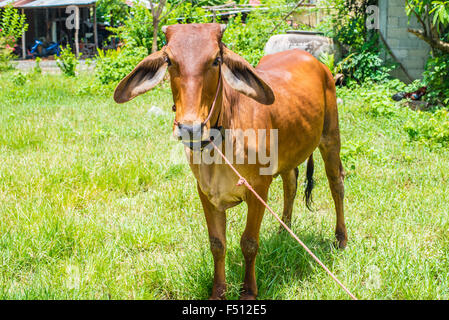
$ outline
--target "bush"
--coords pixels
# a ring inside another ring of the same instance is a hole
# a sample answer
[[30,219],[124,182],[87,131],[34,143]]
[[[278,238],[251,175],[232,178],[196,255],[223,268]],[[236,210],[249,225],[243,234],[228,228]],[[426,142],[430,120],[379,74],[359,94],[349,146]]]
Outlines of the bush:
[[13,57],[13,52],[17,39],[22,36],[23,32],[27,31],[28,25],[25,21],[25,15],[20,14],[18,10],[9,5],[3,8],[0,19],[0,72],[5,71],[12,68],[10,62],[14,56]]
[[439,109],[432,113],[422,112],[417,112],[415,117],[407,122],[403,127],[412,141],[418,141],[434,148],[437,147],[445,147],[449,146],[449,112],[444,109]]
[[59,57],[55,56],[56,57],[56,61],[58,66],[64,75],[72,77],[76,75],[76,68],[79,63],[79,62],[72,50],[69,44],[62,51],[61,49],[61,53]]
[[325,20],[319,27],[328,36],[333,38],[336,43],[340,45],[343,54],[341,66],[342,72],[348,80],[356,82],[360,84],[365,81],[379,82],[383,82],[389,78],[389,72],[394,69],[392,65],[386,67],[384,62],[380,57],[379,38],[376,30],[368,30],[366,26],[367,17],[366,8],[370,5],[376,5],[376,0],[328,0],[327,5],[336,9],[328,13],[330,18]]
[[0,72],[6,71],[11,69],[13,68],[10,62],[12,60],[13,56],[12,51],[13,53],[13,48],[9,45],[7,40],[5,38],[1,37],[0,38]]
[[104,50],[98,50],[98,57],[96,61],[96,65],[95,74],[100,83],[105,84],[113,83],[119,81],[129,73],[131,72],[136,65],[139,62],[148,55],[147,48],[143,47],[128,45],[122,49],[102,51]]
[[152,28],[153,30],[152,22],[152,18],[151,11],[144,6],[140,4],[135,4],[130,10],[128,17],[124,20],[123,25],[115,28],[108,28],[109,31],[113,32],[115,36],[119,38],[125,45],[130,44],[134,46],[147,48],[147,52],[151,52],[152,46]]
[[40,63],[41,59],[40,57],[36,57],[35,60],[35,66],[33,71],[37,74],[41,74],[42,72],[42,68],[41,70]]
[[427,63],[423,81],[428,87],[427,93],[425,99],[432,104],[437,105],[441,105],[449,107],[449,54],[442,54],[435,57],[430,57]]
[[379,56],[379,51],[376,46],[378,37],[376,36],[370,41],[364,44],[357,52],[353,52],[342,64],[343,73],[345,74],[348,79],[355,81],[360,84],[363,82],[368,81],[379,83],[385,82],[389,77],[389,72],[394,68],[386,66],[383,60]]
[[[287,22],[282,20],[285,13],[282,9],[272,9],[268,11],[260,11],[256,10],[252,12],[247,16],[246,21],[242,24],[241,15],[231,18],[228,24],[226,32],[224,34],[223,41],[229,48],[240,55],[253,65],[256,65],[263,56],[265,44],[272,35],[271,31],[279,24],[279,27],[276,29],[275,34],[280,34],[291,28]],[[266,3],[266,5],[273,5],[277,3]]]

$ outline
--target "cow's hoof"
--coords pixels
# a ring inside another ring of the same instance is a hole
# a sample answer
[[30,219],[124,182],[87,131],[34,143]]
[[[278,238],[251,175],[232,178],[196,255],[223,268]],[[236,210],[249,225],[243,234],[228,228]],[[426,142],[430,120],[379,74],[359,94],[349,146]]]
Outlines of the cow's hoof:
[[212,293],[209,299],[210,300],[226,300],[225,294],[226,290],[226,284],[215,285],[212,291]]
[[336,236],[337,240],[336,246],[340,249],[345,249],[347,245],[347,236],[343,234],[338,234],[337,232]]
[[256,300],[256,296],[252,294],[245,293],[240,296],[240,300]]
[[256,300],[256,298],[257,294],[253,294],[255,293],[251,290],[245,289],[243,289],[241,293],[240,300]]

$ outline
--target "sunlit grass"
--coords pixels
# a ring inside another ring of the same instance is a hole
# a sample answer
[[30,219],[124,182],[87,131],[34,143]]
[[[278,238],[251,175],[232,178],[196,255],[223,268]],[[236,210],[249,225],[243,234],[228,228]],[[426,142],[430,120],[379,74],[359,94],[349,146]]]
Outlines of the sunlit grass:
[[[87,89],[91,81],[88,75],[73,79],[53,75],[31,76],[23,86],[13,84],[13,74],[1,76],[0,88],[0,299],[206,299],[211,291],[213,266],[204,217],[193,177],[184,158],[181,145],[171,139],[171,95],[167,84],[127,104],[115,105],[110,89],[92,93]],[[339,90],[344,102],[339,108],[343,145],[342,156],[347,173],[345,207],[350,242],[345,252],[333,248],[335,220],[333,204],[320,156],[316,154],[314,213],[306,210],[300,192],[295,203],[293,229],[357,297],[364,299],[448,299],[449,242],[448,195],[449,164],[447,148],[431,149],[417,142],[410,142],[402,126],[413,113],[389,103],[385,105],[392,113],[372,113],[372,106],[388,99],[384,88],[374,87],[361,90]],[[346,295],[288,234],[277,234],[278,225],[267,211],[261,231],[261,247],[257,263],[259,297],[263,299],[348,299]],[[243,275],[243,260],[239,245],[240,236],[244,228],[247,205],[243,204],[228,211],[228,247],[227,256],[228,298],[238,298]],[[276,212],[282,212],[282,185],[278,177],[270,189],[269,203]],[[153,105],[166,112],[158,116],[148,112]],[[305,169],[300,166],[302,181]]]

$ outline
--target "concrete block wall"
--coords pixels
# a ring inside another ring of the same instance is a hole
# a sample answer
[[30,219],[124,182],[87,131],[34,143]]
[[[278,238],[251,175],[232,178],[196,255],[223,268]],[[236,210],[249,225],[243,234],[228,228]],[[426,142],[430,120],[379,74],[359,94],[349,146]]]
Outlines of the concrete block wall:
[[[407,31],[408,27],[415,28],[421,28],[418,22],[414,18],[409,21],[405,11],[405,0],[379,0],[379,21],[380,31],[391,49],[395,55],[413,79],[421,79],[430,51],[430,47],[426,43]],[[404,81],[409,81],[404,72],[397,68],[392,74]]]

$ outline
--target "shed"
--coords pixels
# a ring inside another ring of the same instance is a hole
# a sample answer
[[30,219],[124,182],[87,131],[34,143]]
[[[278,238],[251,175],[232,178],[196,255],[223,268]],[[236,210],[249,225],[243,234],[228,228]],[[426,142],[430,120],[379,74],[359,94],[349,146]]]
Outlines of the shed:
[[[21,41],[22,57],[26,59],[27,53],[27,49],[34,44],[35,39],[45,40],[43,42],[56,42],[66,44],[70,44],[75,50],[77,57],[80,52],[95,52],[98,45],[98,30],[96,14],[96,0],[5,0],[0,2],[0,8],[10,4],[25,14],[27,22],[29,25],[28,29],[23,35]],[[77,28],[75,23],[76,20],[80,21]]]

